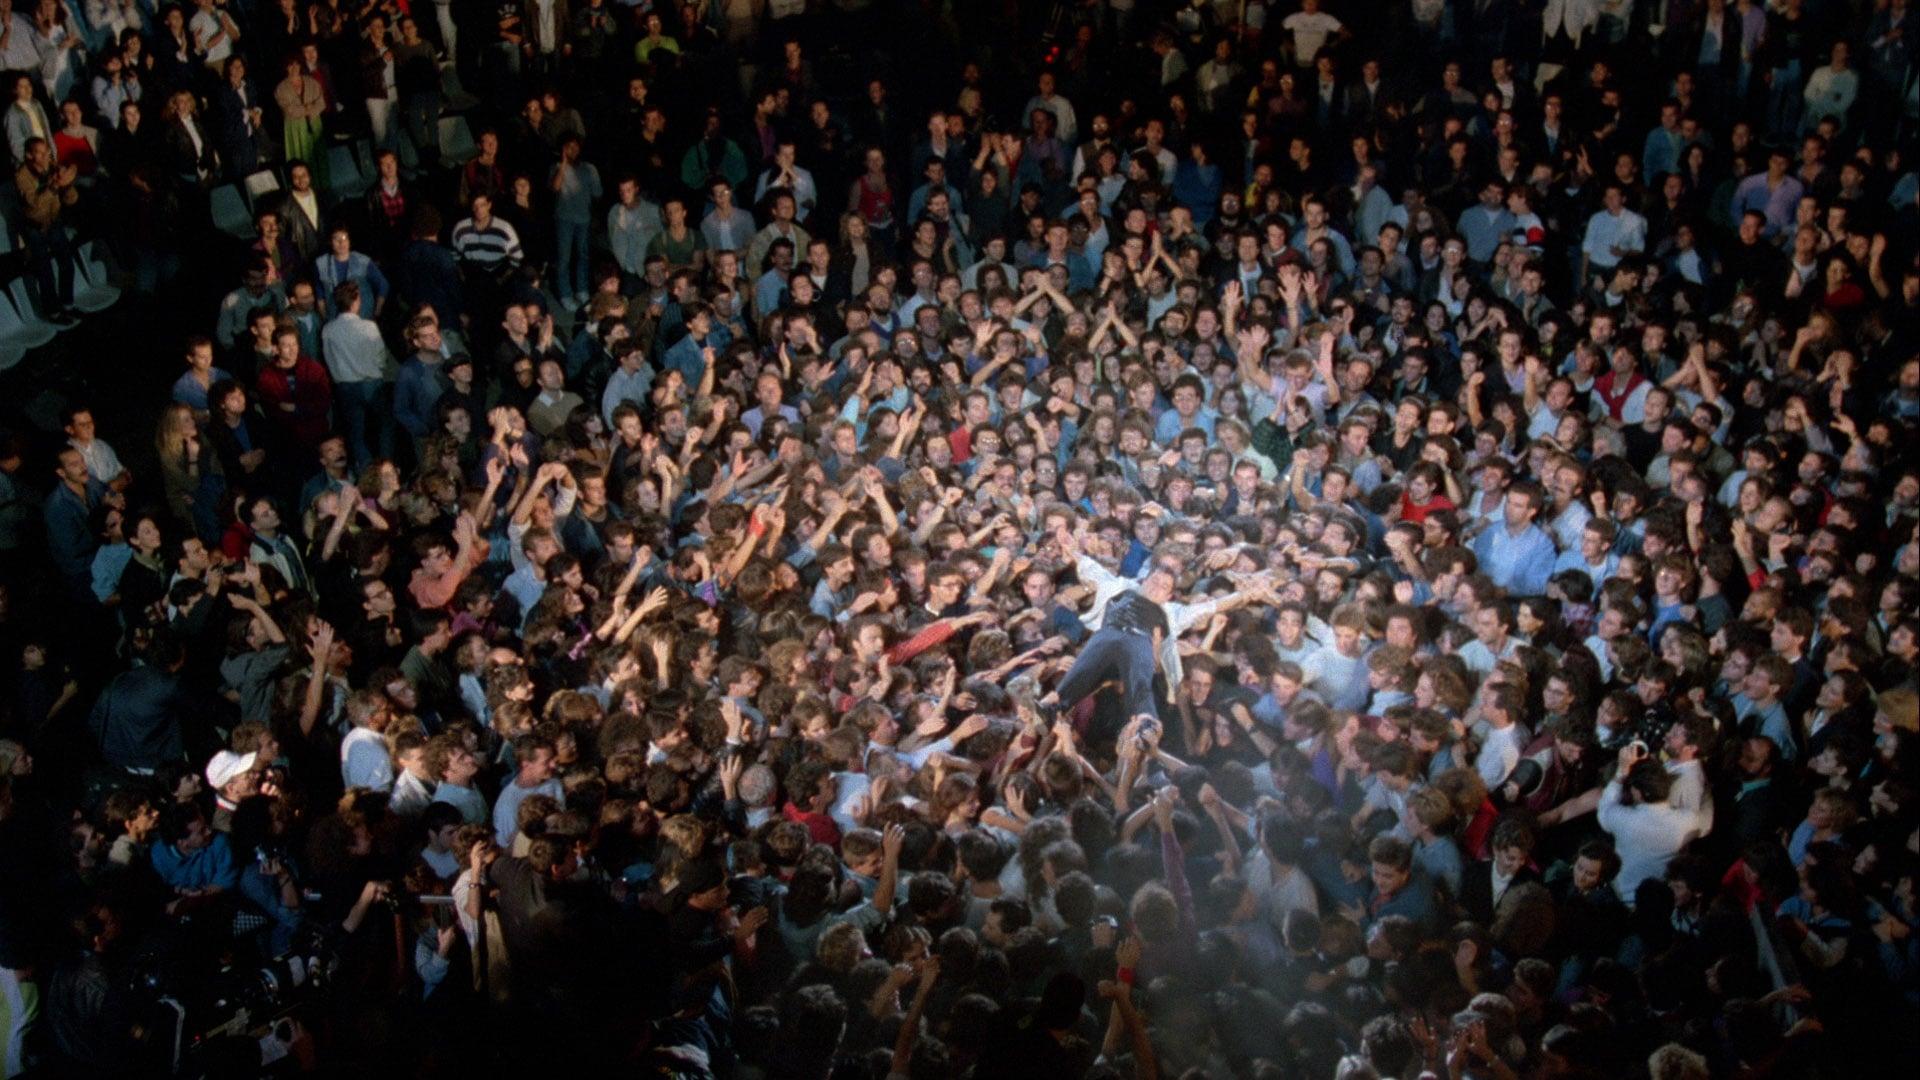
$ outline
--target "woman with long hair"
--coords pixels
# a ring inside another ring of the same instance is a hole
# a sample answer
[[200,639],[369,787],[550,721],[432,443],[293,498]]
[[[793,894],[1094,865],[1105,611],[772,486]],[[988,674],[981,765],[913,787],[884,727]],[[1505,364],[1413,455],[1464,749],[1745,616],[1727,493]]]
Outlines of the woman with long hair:
[[161,469],[167,505],[175,520],[210,545],[218,543],[221,533],[219,514],[226,488],[225,479],[217,455],[202,434],[190,406],[176,401],[165,408],[156,427],[155,446]]
[[274,90],[274,99],[282,114],[282,143],[285,159],[305,161],[315,170],[315,184],[322,183],[324,178],[316,174],[323,168],[326,155],[322,152],[324,133],[324,117],[327,107],[326,97],[320,82],[309,75],[298,55],[291,55],[283,63],[284,77]]
[[876,243],[885,248],[895,226],[897,197],[889,176],[885,153],[879,147],[869,147],[864,154],[864,171],[854,180],[849,193],[848,204],[852,212],[860,217]]
[[173,173],[189,188],[202,187],[215,176],[218,166],[218,156],[213,136],[199,116],[195,95],[191,90],[179,89],[170,96],[164,116],[166,144]]
[[838,241],[830,262],[828,295],[859,295],[865,292],[870,276],[876,244],[870,220],[859,209],[842,214]]
[[263,112],[261,95],[248,74],[245,58],[237,55],[228,58],[223,67],[221,85],[212,97],[212,114],[222,166],[231,180],[239,181],[254,171],[260,161],[260,131]]

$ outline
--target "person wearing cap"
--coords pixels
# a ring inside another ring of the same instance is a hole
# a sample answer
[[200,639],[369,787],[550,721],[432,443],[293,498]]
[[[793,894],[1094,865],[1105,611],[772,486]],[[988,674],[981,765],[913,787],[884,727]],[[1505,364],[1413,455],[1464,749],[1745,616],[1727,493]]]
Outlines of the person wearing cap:
[[242,754],[222,749],[211,758],[205,770],[208,787],[214,794],[216,807],[211,824],[214,830],[221,833],[231,832],[234,814],[242,800],[258,793],[260,784],[259,772],[256,768],[257,754],[250,752]]

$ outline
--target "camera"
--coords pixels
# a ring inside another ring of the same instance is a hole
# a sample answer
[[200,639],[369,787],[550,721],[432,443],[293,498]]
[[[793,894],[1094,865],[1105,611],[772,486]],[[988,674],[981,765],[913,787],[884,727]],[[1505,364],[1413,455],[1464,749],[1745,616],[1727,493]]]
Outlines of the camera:
[[208,970],[177,957],[152,956],[129,972],[130,988],[147,1001],[158,1022],[148,1026],[157,1052],[177,1070],[208,1042],[223,1036],[261,1034],[299,1008],[329,983],[337,968],[337,957],[317,932],[283,955],[254,964],[227,964]]

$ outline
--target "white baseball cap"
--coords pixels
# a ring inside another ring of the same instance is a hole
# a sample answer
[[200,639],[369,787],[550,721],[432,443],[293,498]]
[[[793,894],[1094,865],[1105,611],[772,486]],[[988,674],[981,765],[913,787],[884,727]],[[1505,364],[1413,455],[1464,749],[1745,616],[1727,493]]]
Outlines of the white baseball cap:
[[256,753],[237,754],[231,751],[223,750],[214,755],[208,764],[205,771],[206,778],[210,786],[217,791],[239,776],[252,770],[256,760]]

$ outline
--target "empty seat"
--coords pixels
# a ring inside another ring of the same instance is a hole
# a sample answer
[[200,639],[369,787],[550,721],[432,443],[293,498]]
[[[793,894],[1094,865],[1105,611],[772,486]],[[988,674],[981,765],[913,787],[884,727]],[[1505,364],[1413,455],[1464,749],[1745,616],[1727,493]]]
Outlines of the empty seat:
[[82,247],[78,255],[74,306],[83,312],[92,313],[105,310],[117,303],[123,291],[111,282],[108,268],[100,256],[97,242],[90,242]]
[[[409,132],[396,128],[393,134],[393,148],[398,158],[399,164],[404,173],[411,175],[417,173],[420,163],[419,150],[414,144]],[[378,180],[378,158],[376,153],[369,186]]]
[[248,203],[257,210],[261,205],[262,199],[281,190],[281,186],[276,174],[270,170],[261,170],[246,177],[243,182]]
[[438,130],[442,164],[462,165],[476,156],[479,151],[470,127],[463,116],[449,116],[440,118]]
[[18,364],[32,346],[31,342],[33,335],[22,322],[9,301],[0,296],[0,371],[4,371]]
[[244,239],[253,236],[253,224],[252,217],[239,187],[229,184],[213,189],[209,195],[212,220],[216,227],[227,234]]
[[369,183],[351,145],[335,145],[328,148],[327,167],[328,171],[327,186],[334,194],[346,198],[357,197],[365,192]]
[[45,344],[57,336],[60,328],[42,318],[29,297],[24,279],[16,278],[8,289],[6,301],[0,301],[0,341],[27,349],[35,348]]

